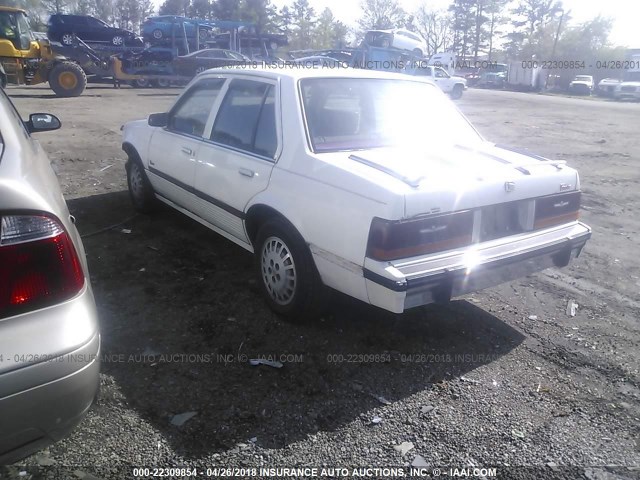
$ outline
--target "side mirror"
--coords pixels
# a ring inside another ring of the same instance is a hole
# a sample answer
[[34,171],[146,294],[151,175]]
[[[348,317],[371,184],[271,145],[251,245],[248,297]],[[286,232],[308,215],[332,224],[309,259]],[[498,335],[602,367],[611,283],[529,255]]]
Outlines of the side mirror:
[[149,115],[148,120],[148,125],[155,127],[164,127],[168,126],[168,113],[155,113]]
[[61,121],[55,116],[50,114],[44,113],[34,113],[29,116],[29,120],[24,124],[29,132],[30,133],[56,130],[61,127]]

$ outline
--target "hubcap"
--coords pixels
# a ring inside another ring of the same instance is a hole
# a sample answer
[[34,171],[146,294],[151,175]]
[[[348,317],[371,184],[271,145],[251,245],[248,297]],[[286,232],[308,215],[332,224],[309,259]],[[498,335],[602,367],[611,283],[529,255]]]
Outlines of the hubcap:
[[293,299],[296,291],[297,277],[295,265],[293,257],[289,248],[280,238],[271,236],[264,243],[261,255],[261,270],[264,284],[270,297],[279,305],[288,305]]
[[73,36],[70,34],[66,34],[62,36],[62,43],[66,45],[69,45],[73,43]]
[[60,85],[67,90],[75,88],[77,85],[78,81],[75,75],[71,72],[63,72],[59,74],[58,80]]
[[124,41],[123,37],[117,36],[113,38],[113,44],[116,45],[121,45],[125,42]]
[[154,38],[158,39],[162,38],[163,34],[162,31],[158,30],[155,30],[153,33]]
[[131,191],[134,197],[139,201],[143,199],[144,193],[144,187],[142,175],[138,165],[135,163],[133,163],[130,170],[130,183]]

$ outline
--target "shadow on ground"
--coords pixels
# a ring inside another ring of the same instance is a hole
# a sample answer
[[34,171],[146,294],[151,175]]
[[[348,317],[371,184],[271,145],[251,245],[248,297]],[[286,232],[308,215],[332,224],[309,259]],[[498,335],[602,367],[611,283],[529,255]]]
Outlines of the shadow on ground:
[[[125,395],[128,403],[165,435],[174,449],[189,459],[231,448],[254,437],[263,447],[280,448],[317,431],[334,430],[382,404],[378,396],[393,402],[429,388],[448,389],[450,381],[506,354],[523,341],[522,335],[492,315],[466,301],[418,309],[403,315],[394,315],[335,294],[327,317],[312,325],[291,325],[273,315],[260,297],[254,275],[252,255],[180,214],[165,208],[150,216],[134,216],[126,191],[73,200],[68,203],[84,240],[102,325],[104,355],[103,373],[112,377]],[[248,358],[282,359],[285,367],[250,366]],[[198,413],[180,427],[170,424],[171,416],[187,412]],[[129,221],[110,230],[96,233],[125,219]],[[106,390],[102,402],[111,401]]]

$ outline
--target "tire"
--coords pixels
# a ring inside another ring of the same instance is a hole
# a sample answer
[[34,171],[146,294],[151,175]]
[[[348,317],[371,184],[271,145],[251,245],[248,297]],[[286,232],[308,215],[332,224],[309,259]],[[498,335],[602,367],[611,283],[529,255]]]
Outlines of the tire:
[[157,87],[162,88],[169,88],[171,85],[171,81],[166,79],[159,79],[154,82],[154,83]]
[[414,55],[421,58],[423,57],[423,53],[421,49],[420,48],[416,48],[412,51]]
[[154,31],[153,29],[152,35],[154,39],[158,40],[162,39],[164,35],[161,29],[156,29]]
[[64,45],[68,46],[73,45],[75,39],[73,33],[63,33],[60,37],[60,42]]
[[458,84],[455,84],[450,94],[451,99],[458,99],[462,97],[463,91],[464,89],[462,85]]
[[325,302],[327,291],[321,280],[308,247],[298,232],[284,219],[275,217],[266,221],[259,229],[255,240],[256,264],[259,285],[270,308],[276,313],[295,323],[301,323],[318,317]]
[[51,88],[58,97],[76,97],[82,94],[87,84],[87,78],[85,73],[78,64],[67,61],[55,64],[49,73],[48,80]]
[[124,46],[125,40],[123,36],[121,35],[117,35],[112,38],[112,44],[115,46]]
[[207,68],[203,66],[199,66],[201,67],[197,67],[195,71],[195,75],[197,75],[207,70]]
[[149,213],[156,209],[157,203],[152,187],[139,159],[130,157],[126,165],[127,181],[130,199],[135,209],[142,213]]
[[135,88],[147,88],[151,86],[151,82],[147,79],[143,78],[140,79],[132,80],[131,85]]

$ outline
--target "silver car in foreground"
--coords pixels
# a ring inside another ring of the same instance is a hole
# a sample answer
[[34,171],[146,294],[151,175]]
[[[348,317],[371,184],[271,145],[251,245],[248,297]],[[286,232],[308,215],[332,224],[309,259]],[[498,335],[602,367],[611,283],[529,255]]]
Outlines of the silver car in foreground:
[[0,465],[14,462],[63,437],[80,421],[91,405],[98,391],[100,338],[95,303],[89,280],[84,248],[62,195],[57,179],[41,146],[30,134],[38,131],[55,130],[61,126],[56,116],[45,114],[32,114],[28,122],[23,121],[4,92],[0,92]]

